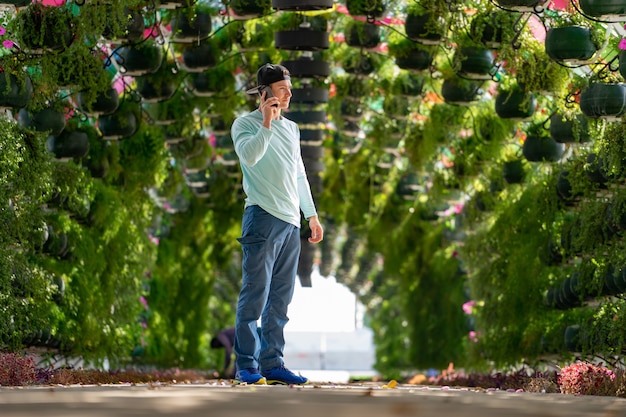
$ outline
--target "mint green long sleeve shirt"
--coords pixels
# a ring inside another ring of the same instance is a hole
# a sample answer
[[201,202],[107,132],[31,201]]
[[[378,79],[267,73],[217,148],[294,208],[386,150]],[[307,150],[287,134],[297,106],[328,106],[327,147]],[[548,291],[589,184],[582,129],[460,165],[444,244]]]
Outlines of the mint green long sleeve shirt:
[[284,117],[271,121],[271,130],[262,125],[263,117],[259,109],[235,119],[231,129],[231,135],[243,174],[243,189],[246,195],[245,206],[258,205],[273,216],[298,227],[301,223],[301,210],[306,219],[317,214],[301,155],[300,142],[300,132],[296,123]]

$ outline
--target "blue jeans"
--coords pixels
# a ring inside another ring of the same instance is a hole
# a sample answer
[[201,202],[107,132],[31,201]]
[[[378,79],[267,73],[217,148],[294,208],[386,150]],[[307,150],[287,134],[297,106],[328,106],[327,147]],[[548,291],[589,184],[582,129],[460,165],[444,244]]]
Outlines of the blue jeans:
[[[237,369],[258,368],[263,371],[283,365],[284,328],[288,321],[287,311],[293,295],[300,250],[300,228],[276,218],[258,206],[248,206],[244,213],[242,223],[242,237],[238,239],[242,246],[243,255],[242,266],[242,284],[237,306],[234,347]],[[257,321],[261,317],[261,336],[257,332]]]

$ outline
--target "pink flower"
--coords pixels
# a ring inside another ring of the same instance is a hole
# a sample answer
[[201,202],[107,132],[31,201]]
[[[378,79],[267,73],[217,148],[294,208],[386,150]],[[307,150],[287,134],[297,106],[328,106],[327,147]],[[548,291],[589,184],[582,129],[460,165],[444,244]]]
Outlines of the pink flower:
[[472,342],[477,343],[478,341],[478,332],[474,331],[470,331],[468,335],[468,337]]
[[621,39],[619,43],[619,49],[622,50],[626,50],[626,39]]
[[4,40],[2,43],[2,45],[4,48],[9,49],[13,48],[14,44],[15,43],[11,40]]
[[148,310],[149,308],[147,300],[142,296],[140,296],[140,301],[142,305],[143,305],[145,310]]
[[464,313],[469,315],[473,313],[473,307],[476,303],[475,300],[470,300],[462,305],[462,310],[463,308]]
[[0,26],[0,36],[4,35],[6,33],[6,29],[4,27]]

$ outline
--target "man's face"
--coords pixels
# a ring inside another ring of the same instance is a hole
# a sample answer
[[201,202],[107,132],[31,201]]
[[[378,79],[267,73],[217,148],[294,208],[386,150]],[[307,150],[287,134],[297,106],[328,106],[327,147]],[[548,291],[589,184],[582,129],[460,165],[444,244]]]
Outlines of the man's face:
[[281,109],[287,109],[290,103],[290,99],[292,95],[291,90],[291,82],[288,80],[282,80],[271,84],[272,92],[275,97],[279,99],[280,103],[278,107]]

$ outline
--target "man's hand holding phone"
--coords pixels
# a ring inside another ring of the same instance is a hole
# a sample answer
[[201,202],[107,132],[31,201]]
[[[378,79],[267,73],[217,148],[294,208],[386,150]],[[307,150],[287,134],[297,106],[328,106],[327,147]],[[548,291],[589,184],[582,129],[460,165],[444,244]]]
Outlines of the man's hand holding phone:
[[[271,87],[267,86],[265,86],[261,91],[261,97],[266,101],[270,98],[274,97]],[[274,107],[278,107],[278,104],[273,104],[270,106]]]

